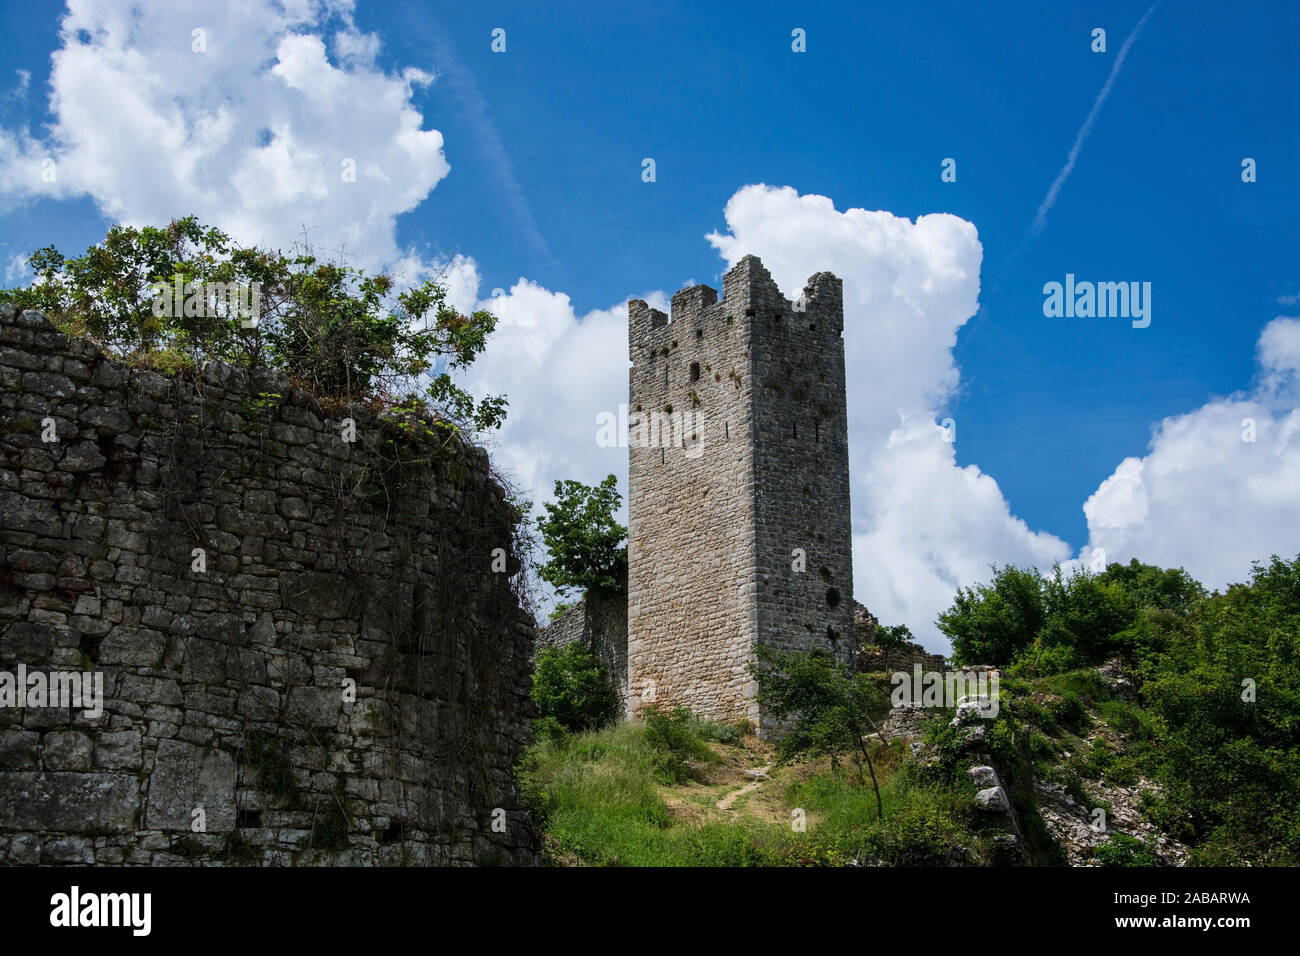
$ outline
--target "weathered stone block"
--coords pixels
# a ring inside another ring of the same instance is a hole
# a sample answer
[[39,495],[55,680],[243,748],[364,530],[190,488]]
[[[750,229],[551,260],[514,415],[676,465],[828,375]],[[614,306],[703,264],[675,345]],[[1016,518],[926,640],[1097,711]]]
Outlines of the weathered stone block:
[[111,771],[136,772],[142,768],[142,739],[138,731],[132,731],[102,732],[96,736],[94,758],[96,767]]
[[129,414],[120,408],[99,407],[93,407],[82,410],[79,420],[96,428],[99,434],[103,436],[113,436],[130,430],[133,424],[133,419]]
[[229,651],[227,644],[195,638],[186,642],[184,651],[182,677],[187,682],[209,683],[224,681],[227,675],[227,658]]
[[45,736],[43,742],[43,758],[45,769],[52,771],[82,771],[90,769],[92,746],[91,738],[87,734],[77,731],[49,731]]
[[303,499],[296,497],[287,497],[280,502],[280,514],[289,519],[306,519],[310,517],[310,510]]
[[139,806],[138,783],[133,775],[96,773],[69,773],[0,773],[0,807],[7,808],[0,816],[0,830],[68,832],[126,832],[134,829],[135,813]]
[[161,661],[166,645],[166,636],[156,631],[120,626],[113,629],[100,643],[99,662],[103,665],[155,666]]
[[42,372],[30,372],[23,375],[22,380],[22,386],[28,392],[59,399],[69,399],[75,395],[76,387],[71,380],[61,375]]
[[8,727],[0,728],[0,771],[25,770],[38,770],[40,734],[34,731],[29,731]]
[[3,520],[3,527],[9,530],[31,532],[42,536],[61,537],[63,524],[54,505],[50,502],[8,492],[0,492],[0,516]]
[[106,458],[95,443],[89,442],[81,442],[69,446],[60,460],[57,467],[61,470],[74,473],[88,472],[102,468],[106,462]]
[[55,630],[52,625],[41,623],[18,622],[10,625],[0,635],[0,659],[17,663],[24,663],[31,666],[47,660],[54,643]]
[[89,865],[95,863],[94,847],[92,841],[83,837],[69,836],[47,841],[41,849],[42,862],[69,864]]
[[290,719],[303,725],[315,727],[335,725],[342,711],[342,686],[338,689],[317,687],[297,687],[290,689],[288,697],[288,710]]
[[176,740],[163,740],[159,745],[153,771],[149,779],[145,824],[148,828],[167,831],[189,831],[193,820],[193,811],[200,806],[205,810],[207,832],[227,832],[233,828],[235,819],[235,799],[236,765],[230,754],[217,750],[205,751],[202,747]]

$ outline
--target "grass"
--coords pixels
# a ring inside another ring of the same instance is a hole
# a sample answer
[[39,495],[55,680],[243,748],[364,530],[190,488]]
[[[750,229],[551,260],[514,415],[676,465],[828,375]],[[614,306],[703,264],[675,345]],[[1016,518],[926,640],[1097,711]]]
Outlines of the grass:
[[[779,765],[772,745],[753,737],[752,728],[712,724],[678,711],[658,715],[644,724],[619,724],[595,732],[549,737],[531,746],[519,770],[534,818],[543,830],[548,862],[559,865],[698,866],[974,865],[1008,862],[1003,823],[976,810],[969,766],[977,758],[945,710],[924,726],[928,757],[913,762],[901,741],[871,747],[885,818],[878,821],[872,786],[860,783],[850,762],[833,768],[827,758]],[[1111,816],[1123,800],[1163,833],[1189,843],[1192,821],[1173,795],[1157,787],[1166,734],[1160,718],[1137,702],[1117,698],[1093,668],[1052,675],[1008,678],[1001,683],[1001,714],[985,726],[985,744],[1018,817],[1024,860],[1036,865],[1066,865],[1066,852],[1037,811],[1035,780],[1060,784],[1079,806],[1104,809]],[[1153,848],[1122,833],[1097,849],[1096,861],[1112,866],[1153,865]],[[1212,844],[1196,862],[1216,862]],[[760,783],[749,770],[769,767]],[[1141,786],[1140,794],[1119,791]],[[717,806],[729,796],[729,810]]]
[[[669,740],[645,725],[622,723],[597,731],[541,740],[529,749],[520,767],[527,804],[545,833],[548,863],[563,865],[654,866],[837,866],[855,861],[899,865],[943,864],[966,846],[978,858],[982,839],[971,827],[973,787],[926,782],[905,771],[900,748],[879,746],[875,755],[885,809],[884,824],[877,821],[873,789],[860,785],[850,767],[831,768],[825,759],[770,769],[770,778],[737,798],[729,811],[717,808],[717,801],[755,782],[746,770],[774,762],[771,746],[735,727],[683,719],[676,722]],[[687,779],[664,774],[665,757],[689,753]]]
[[[560,865],[697,866],[975,865],[1007,862],[1004,824],[975,808],[975,786],[966,772],[973,759],[963,729],[949,727],[950,711],[937,712],[925,729],[931,757],[919,764],[907,757],[903,741],[871,746],[883,807],[883,821],[877,818],[874,792],[845,760],[834,768],[826,758],[778,765],[773,746],[754,737],[750,727],[712,724],[677,711],[651,714],[645,724],[618,724],[595,732],[538,737],[519,769],[533,815],[545,834],[548,862]],[[1131,786],[1143,778],[1160,740],[1159,726],[1141,706],[1114,698],[1094,669],[1081,670],[1043,677],[1011,678],[1002,683],[1002,715],[985,725],[986,741],[1021,824],[1025,858],[1042,866],[1066,863],[1063,851],[1036,811],[1035,775],[1060,783],[1081,803],[1101,805],[1084,790],[1098,784]],[[1106,850],[1114,864],[1146,860],[1144,848],[1118,841]],[[1170,813],[1169,809],[1148,798],[1142,808],[1152,820]],[[761,784],[747,770],[770,767]],[[1180,820],[1163,823],[1172,832]],[[731,796],[727,810],[717,804]]]

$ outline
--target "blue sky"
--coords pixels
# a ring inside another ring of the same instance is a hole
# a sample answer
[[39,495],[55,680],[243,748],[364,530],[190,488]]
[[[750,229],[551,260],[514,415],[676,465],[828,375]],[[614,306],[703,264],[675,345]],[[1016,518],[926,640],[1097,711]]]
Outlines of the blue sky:
[[[925,333],[959,377],[922,361],[914,411],[956,420],[956,441],[934,494],[970,466],[996,481],[997,503],[984,489],[947,524],[987,504],[990,522],[909,539],[906,507],[892,519],[856,496],[889,497],[855,478],[855,527],[863,550],[908,550],[935,580],[921,595],[901,580],[872,595],[888,568],[858,569],[858,589],[924,634],[934,597],[990,562],[1085,556],[1092,545],[1188,567],[1217,585],[1246,576],[1241,555],[1295,550],[1300,502],[1279,489],[1299,484],[1289,394],[1292,326],[1275,326],[1261,366],[1261,334],[1277,317],[1299,315],[1300,197],[1293,166],[1300,151],[1300,88],[1294,70],[1300,6],[1290,3],[1158,4],[1132,45],[1040,233],[1030,234],[1035,215],[1147,4],[471,4],[363,3],[248,16],[140,4],[139,18],[93,13],[62,31],[56,6],[6,4],[0,28],[29,42],[8,54],[0,89],[0,267],[45,243],[80,252],[116,218],[153,220],[171,209],[278,242],[294,216],[328,247],[367,209],[375,221],[348,236],[348,251],[415,270],[461,255],[470,300],[505,289],[498,310],[530,334],[540,334],[525,312],[547,309],[545,349],[578,349],[594,380],[625,383],[616,311],[628,297],[718,280],[729,264],[709,232],[751,241],[723,212],[742,187],[758,183],[828,198],[827,244],[849,208],[886,211],[903,220],[947,212],[977,229],[978,272],[943,305],[954,314]],[[65,105],[101,68],[143,75],[121,57],[132,48],[183,91],[109,100],[98,111],[152,111],[190,137],[226,94],[239,132],[291,128],[307,159],[398,138],[393,102],[347,88],[359,75],[392,79],[415,67],[431,79],[409,85],[404,102],[423,130],[438,130],[448,172],[431,174],[427,149],[406,165],[373,158],[394,195],[408,176],[416,201],[385,196],[340,214],[332,191],[283,195],[263,213],[231,208],[250,186],[229,187],[222,159],[258,143],[231,141],[151,193],[117,133]],[[581,422],[552,435],[521,406],[545,402],[561,378],[555,364],[526,372],[501,358],[482,383],[507,381],[517,424],[494,439],[528,488],[620,470],[615,457],[576,447],[538,462],[534,442],[590,432],[581,402],[571,412]],[[1043,284],[1069,274],[1088,280],[1151,282],[1152,325],[1043,317]],[[261,99],[285,36],[320,36],[350,123],[323,134],[309,94]],[[1253,400],[1273,425],[1259,462],[1188,447],[1165,418],[1197,435]],[[63,150],[71,167],[56,191],[31,184],[32,159]],[[782,256],[774,195],[746,194],[772,253]],[[849,353],[865,420],[891,401]],[[1118,476],[1090,525],[1082,506],[1129,458],[1146,463],[1146,478]],[[1238,499],[1261,495],[1267,507],[1237,501],[1251,521],[1214,496],[1236,481]],[[188,60],[192,25],[208,30],[206,60]],[[51,55],[72,47],[80,64],[56,75]],[[866,356],[876,336],[864,312],[858,348]],[[1178,497],[1184,469],[1205,494]],[[254,49],[235,63],[223,35]],[[591,412],[619,398],[593,386]],[[956,159],[956,183],[940,181],[941,160]],[[1257,182],[1241,182],[1242,158],[1256,160]],[[791,51],[792,29],[806,30],[806,53]],[[506,30],[506,52],[491,51],[491,30]],[[642,182],[642,158],[655,159],[656,182]],[[1090,50],[1096,27],[1106,29],[1106,53]],[[62,109],[51,109],[51,89],[66,90]],[[1217,549],[1238,572],[1205,558]],[[927,558],[956,549],[971,560]],[[977,310],[956,304],[978,291]],[[789,270],[806,267],[792,247]],[[92,149],[96,135],[119,148]]]

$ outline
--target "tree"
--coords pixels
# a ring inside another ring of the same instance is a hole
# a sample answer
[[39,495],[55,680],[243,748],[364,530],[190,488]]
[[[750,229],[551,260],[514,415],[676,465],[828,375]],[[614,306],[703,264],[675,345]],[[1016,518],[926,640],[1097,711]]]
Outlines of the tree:
[[995,568],[992,584],[957,590],[952,608],[939,616],[937,623],[940,630],[952,640],[954,661],[958,663],[1003,665],[1009,663],[1017,653],[1035,640],[1046,619],[1044,603],[1044,581],[1035,570],[1008,566],[1001,569]]
[[898,652],[903,651],[914,642],[914,637],[905,623],[896,625],[878,625],[875,631],[874,638],[876,645],[885,650]]
[[864,763],[870,775],[876,799],[879,819],[883,820],[883,805],[874,767],[864,738],[877,729],[872,716],[889,709],[888,697],[864,674],[850,675],[844,665],[824,651],[781,651],[759,644],[751,671],[759,686],[757,701],[767,714],[778,721],[789,721],[777,746],[779,759],[788,760],[800,756],[830,756],[833,764],[847,753],[856,765],[859,783],[865,785],[863,770]]
[[574,587],[600,593],[616,593],[626,589],[627,575],[626,528],[615,521],[614,515],[622,501],[616,489],[616,477],[611,474],[594,488],[573,480],[555,481],[555,502],[544,504],[546,515],[538,526],[551,558],[539,568],[539,575],[563,594]]
[[1067,647],[1072,650],[1074,659],[1082,664],[1098,663],[1122,649],[1117,636],[1135,623],[1139,609],[1139,604],[1123,580],[1079,569],[1067,579],[1058,567],[1053,576],[1043,582],[1045,619],[1037,640],[1044,648]]
[[68,259],[51,246],[29,257],[37,279],[30,287],[0,291],[0,301],[41,311],[67,333],[88,336],[119,355],[133,355],[144,361],[166,358],[165,367],[191,367],[203,360],[217,360],[250,368],[265,366],[281,370],[321,397],[351,402],[377,399],[391,405],[399,392],[436,412],[446,425],[484,430],[499,426],[505,415],[505,398],[490,396],[478,401],[453,383],[452,374],[471,364],[483,349],[497,319],[483,310],[465,316],[446,303],[446,289],[434,278],[399,293],[390,275],[370,275],[342,264],[318,261],[308,249],[291,257],[261,248],[236,246],[220,229],[204,227],[191,215],[162,228],[113,225],[103,242],[89,248],[83,256]]
[[1160,776],[1170,802],[1190,824],[1199,862],[1222,865],[1247,863],[1295,866],[1300,857],[1300,754],[1300,555],[1292,562],[1273,556],[1268,564],[1253,567],[1251,584],[1237,584],[1198,603],[1192,628],[1169,628],[1163,652],[1143,665],[1142,697],[1161,721]]
[[1081,567],[1067,577],[1058,566],[1052,576],[1044,578],[1031,569],[995,568],[992,583],[959,591],[952,607],[939,617],[939,626],[953,641],[954,659],[961,663],[1013,664],[1022,674],[1046,675],[1098,663],[1112,656],[1132,657],[1138,646],[1146,646],[1153,632],[1142,623],[1153,615],[1168,614],[1186,617],[1203,597],[1203,588],[1183,571],[1162,569],[1132,561],[1126,566],[1115,563],[1099,574]]
[[1134,557],[1127,566],[1112,562],[1098,578],[1104,583],[1121,583],[1139,607],[1152,607],[1184,614],[1190,613],[1197,602],[1205,597],[1205,589],[1183,569],[1166,569],[1141,563]]

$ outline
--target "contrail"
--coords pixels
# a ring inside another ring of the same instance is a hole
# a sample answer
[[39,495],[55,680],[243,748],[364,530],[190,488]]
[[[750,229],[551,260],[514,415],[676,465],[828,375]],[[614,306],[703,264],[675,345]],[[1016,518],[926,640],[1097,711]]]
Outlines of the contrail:
[[512,213],[524,238],[557,271],[563,274],[563,269],[554,257],[537,224],[514,170],[513,163],[491,116],[488,104],[473,75],[460,61],[445,29],[432,15],[421,11],[421,19],[431,40],[438,74],[445,79],[459,100],[464,114],[478,139],[480,149],[497,179],[502,191],[501,198]]
[[[1019,244],[1007,258],[998,272],[994,276],[988,294],[996,293],[1017,262],[1029,247],[1031,240],[1040,234],[1046,223],[1046,216],[1054,204],[1065,181],[1075,165],[1083,144],[1091,130],[1102,104],[1106,99],[1133,42],[1158,4],[1152,4],[1123,43],[1110,73],[1082,126],[1068,155],[1066,163],[1051,186],[1037,213],[1032,225]],[[969,341],[985,315],[986,309],[982,301],[978,312],[964,327],[963,340],[958,342],[958,348]]]
[[1153,4],[1146,12],[1122,45],[1107,79],[1077,135],[1064,166],[1053,183],[1038,210],[1031,231],[1031,235],[1038,235],[1045,226],[1047,214],[1054,204],[1065,181],[1073,169],[1083,144],[1090,133],[1100,109],[1108,95],[1132,44],[1158,4]]

